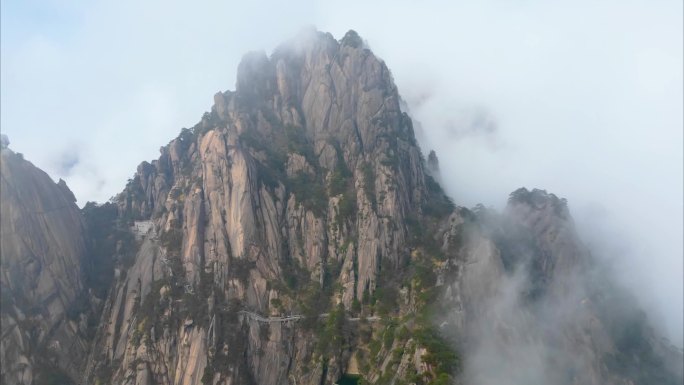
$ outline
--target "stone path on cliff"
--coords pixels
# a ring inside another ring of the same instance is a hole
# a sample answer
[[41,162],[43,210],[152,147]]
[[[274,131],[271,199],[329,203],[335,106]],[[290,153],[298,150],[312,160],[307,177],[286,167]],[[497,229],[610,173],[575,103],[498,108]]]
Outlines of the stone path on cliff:
[[[305,316],[301,315],[277,316],[273,317],[265,317],[256,313],[244,310],[241,310],[237,313],[245,315],[254,320],[258,322],[267,323],[279,323],[302,320]],[[377,316],[372,316],[370,317],[365,317],[365,320],[373,322],[379,321],[382,319]],[[346,319],[352,322],[356,322],[360,321],[363,317],[353,317]],[[330,315],[327,313],[323,313],[319,315],[319,318],[325,318]]]

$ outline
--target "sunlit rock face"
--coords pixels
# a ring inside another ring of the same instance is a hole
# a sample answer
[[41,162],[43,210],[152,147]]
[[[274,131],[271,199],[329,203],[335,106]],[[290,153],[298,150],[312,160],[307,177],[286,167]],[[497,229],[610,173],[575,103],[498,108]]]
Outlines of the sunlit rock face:
[[2,336],[0,342],[2,375],[0,383],[9,384],[31,384],[51,378],[75,378],[83,369],[88,348],[85,336],[85,319],[79,316],[85,293],[80,270],[86,256],[86,241],[83,221],[73,195],[64,182],[54,183],[47,174],[35,167],[20,155],[5,147],[0,151],[0,238],[0,286],[3,301],[0,305],[0,318],[2,322]]
[[[142,164],[118,200],[120,216],[132,221],[153,220],[154,232],[143,240],[134,262],[123,278],[116,281],[105,308],[106,331],[96,343],[103,348],[91,358],[90,380],[98,380],[97,372],[107,372],[113,382],[194,384],[202,380],[218,384],[254,383],[279,385],[296,379],[298,384],[332,383],[340,378],[352,356],[356,357],[358,342],[349,340],[347,348],[321,353],[317,323],[307,329],[291,323],[260,324],[257,320],[234,315],[240,308],[264,315],[311,312],[329,313],[339,307],[372,316],[369,304],[376,292],[383,271],[399,271],[411,262],[409,221],[419,226],[425,217],[423,208],[429,200],[444,207],[443,216],[453,208],[438,187],[432,191],[427,187],[424,160],[414,138],[411,118],[401,111],[399,95],[386,65],[372,53],[352,30],[339,42],[328,34],[310,31],[276,49],[270,57],[258,52],[247,54],[239,65],[236,90],[215,94],[213,107],[194,128],[182,130],[181,135],[162,148],[159,160]],[[392,375],[399,378],[411,368],[421,367],[421,356],[406,353],[402,370]],[[379,378],[388,368],[367,368],[368,378]],[[389,357],[391,345],[377,353]],[[426,379],[435,374],[423,364]],[[352,330],[338,338],[352,339]]]

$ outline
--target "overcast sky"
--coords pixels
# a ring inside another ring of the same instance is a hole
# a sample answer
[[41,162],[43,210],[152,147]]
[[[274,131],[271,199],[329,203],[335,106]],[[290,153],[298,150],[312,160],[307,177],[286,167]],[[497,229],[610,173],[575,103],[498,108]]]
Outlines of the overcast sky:
[[567,199],[586,241],[617,262],[622,282],[633,287],[657,324],[682,346],[682,213],[683,77],[682,4],[681,0],[455,1],[445,7],[442,1],[343,1],[337,5],[306,1],[239,2],[133,1],[2,0],[1,17],[1,129],[11,139],[11,147],[56,178],[65,178],[82,206],[88,200],[103,201],[120,192],[141,161],[157,158],[159,149],[185,127],[193,126],[211,106],[213,93],[234,88],[237,64],[246,50],[263,49],[268,52],[308,24],[339,37],[354,28],[387,63],[414,118],[422,122],[420,140],[425,150],[437,150],[446,187],[457,203],[470,207],[479,202],[502,209],[509,192],[521,186],[543,188]]

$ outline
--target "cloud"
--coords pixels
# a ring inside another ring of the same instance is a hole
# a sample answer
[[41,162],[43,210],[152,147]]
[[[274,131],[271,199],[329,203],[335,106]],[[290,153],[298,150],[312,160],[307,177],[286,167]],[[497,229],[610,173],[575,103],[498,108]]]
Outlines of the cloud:
[[80,157],[77,149],[72,147],[67,149],[59,155],[55,162],[56,163],[54,167],[59,175],[69,176],[73,172],[75,167],[77,167],[80,161]]
[[[531,213],[527,203],[514,204],[508,206],[503,214],[481,209],[474,211],[479,219],[479,229],[465,233],[464,243],[468,251],[463,253],[464,265],[458,269],[460,280],[446,290],[441,308],[454,310],[440,313],[444,332],[456,341],[462,353],[464,382],[475,384],[539,385],[592,383],[609,380],[606,367],[614,374],[660,383],[679,383],[683,366],[680,353],[653,335],[639,306],[624,285],[615,284],[614,274],[621,274],[603,261],[593,259],[584,247],[577,243],[573,224],[553,216],[565,210],[558,206]],[[542,207],[545,194],[534,193],[522,198],[533,206]],[[483,232],[497,245],[498,251],[490,252],[479,231]],[[633,362],[635,354],[639,356],[639,364]],[[611,235],[603,231],[597,238]],[[647,315],[653,321],[654,312]],[[457,329],[450,325],[463,325]]]
[[[620,229],[603,241],[615,245],[629,239],[629,252],[620,257],[642,302],[657,307],[669,336],[682,345],[683,302],[682,267],[683,158],[682,153],[682,2],[677,0],[591,1],[556,2],[487,0],[474,2],[390,1],[328,3],[308,1],[222,2],[136,1],[103,2],[2,2],[1,23],[2,130],[12,138],[12,146],[55,178],[64,177],[82,205],[89,200],[102,201],[119,192],[140,161],[157,158],[157,150],[185,127],[191,126],[209,109],[214,92],[234,88],[237,64],[244,53],[256,49],[270,50],[308,24],[341,37],[350,28],[357,30],[379,57],[385,59],[413,116],[423,124],[423,150],[436,149],[445,187],[458,203],[471,206],[479,202],[501,208],[509,192],[521,186],[540,187],[567,197],[580,223],[591,223],[595,213],[581,208],[601,203],[607,213],[605,227]],[[54,163],[72,143],[79,143],[79,162],[69,169]],[[613,247],[601,247],[613,256]]]

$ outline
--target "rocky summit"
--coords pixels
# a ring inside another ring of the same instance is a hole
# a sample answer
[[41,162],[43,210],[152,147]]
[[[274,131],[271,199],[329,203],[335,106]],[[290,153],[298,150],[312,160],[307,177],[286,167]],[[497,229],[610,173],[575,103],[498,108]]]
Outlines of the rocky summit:
[[2,341],[2,384],[240,385],[398,384],[682,384],[682,352],[658,336],[632,298],[602,275],[600,267],[577,236],[566,201],[544,191],[520,189],[511,194],[508,206],[501,214],[480,206],[470,209],[456,206],[440,187],[436,153],[424,158],[390,71],[353,30],[338,41],[329,34],[309,31],[279,46],[270,56],[258,51],[245,55],[239,66],[235,91],[216,93],[213,106],[194,127],[184,129],[162,149],[158,160],[141,163],[121,193],[105,204],[88,203],[80,210],[64,181],[57,183],[3,144],[1,176],[2,238]]

